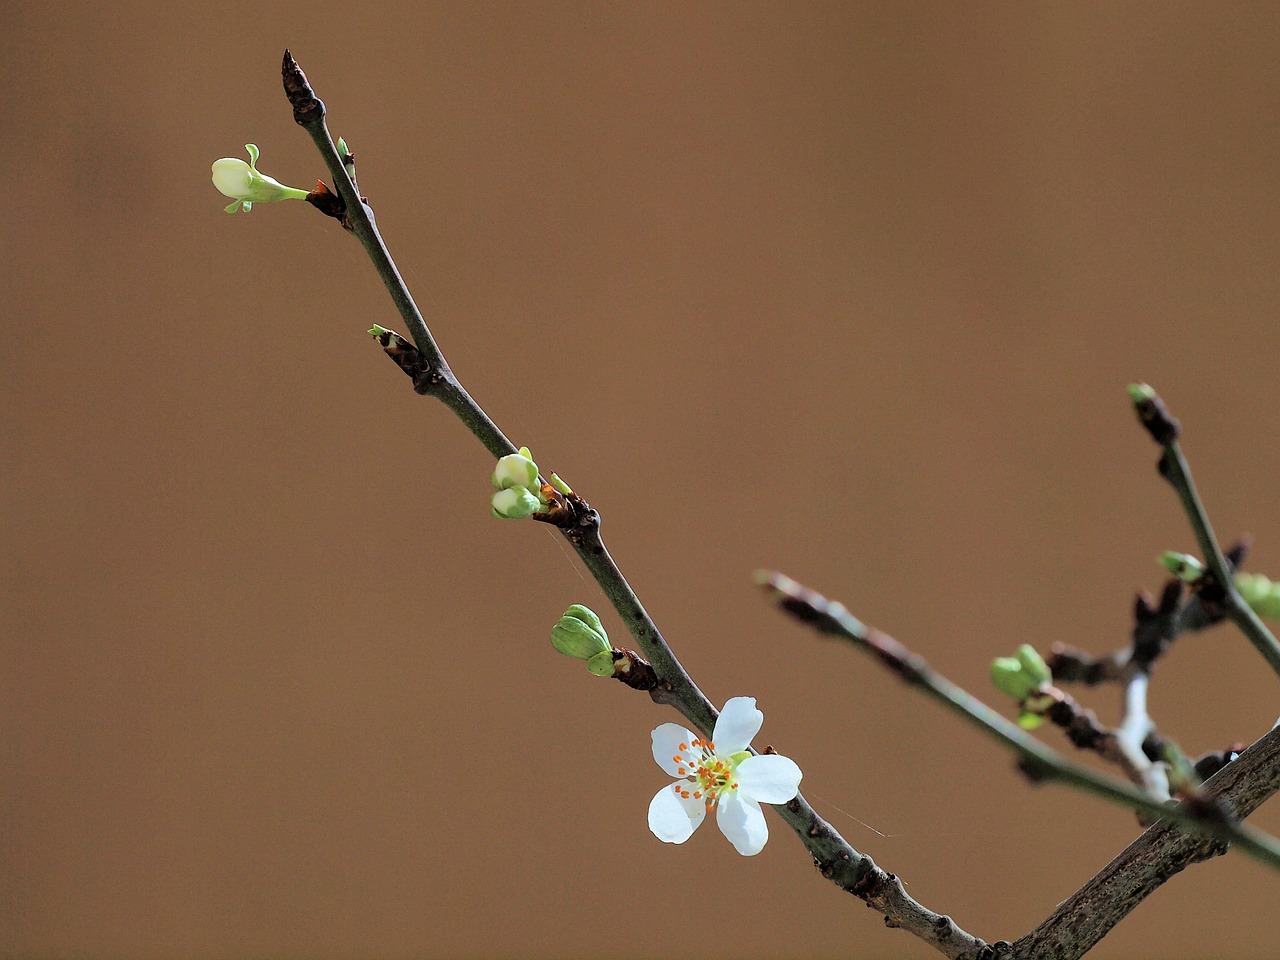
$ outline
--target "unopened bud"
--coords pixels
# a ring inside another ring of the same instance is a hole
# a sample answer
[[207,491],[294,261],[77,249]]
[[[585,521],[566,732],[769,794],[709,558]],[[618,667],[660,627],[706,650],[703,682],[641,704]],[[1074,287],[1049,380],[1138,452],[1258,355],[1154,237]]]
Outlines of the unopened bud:
[[501,491],[515,487],[522,487],[533,490],[539,487],[537,480],[539,471],[536,463],[532,460],[529,448],[521,447],[518,453],[507,455],[499,459],[491,480],[494,487]]
[[602,661],[596,661],[597,657],[609,654],[609,672],[600,675],[612,674],[612,651],[606,632],[597,615],[584,605],[575,604],[570,606],[552,629],[551,642],[557,651],[568,656],[588,661],[588,667],[595,673],[592,662],[598,667]]
[[1033,647],[1025,643],[1019,647],[1014,657],[1000,657],[993,660],[991,666],[991,675],[993,683],[999,691],[1011,697],[1020,703],[1032,693],[1052,681],[1052,674],[1044,660]]
[[1261,574],[1245,573],[1236,573],[1235,584],[1242,598],[1259,616],[1268,619],[1280,619],[1280,585]]
[[1173,551],[1165,551],[1158,559],[1160,563],[1170,574],[1188,583],[1196,582],[1204,573],[1204,567],[1200,560],[1193,556]]
[[497,518],[508,519],[523,519],[530,516],[541,508],[542,502],[525,488],[518,486],[501,490],[494,494],[491,501],[492,509],[492,515]]

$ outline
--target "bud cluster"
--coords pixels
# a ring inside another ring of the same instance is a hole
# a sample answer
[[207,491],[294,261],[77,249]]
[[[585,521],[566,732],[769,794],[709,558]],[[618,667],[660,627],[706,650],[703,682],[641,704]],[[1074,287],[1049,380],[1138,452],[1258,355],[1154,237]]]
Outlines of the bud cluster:
[[1052,674],[1048,666],[1038,652],[1028,644],[1022,644],[1013,657],[999,657],[994,659],[991,666],[991,675],[993,683],[999,691],[1015,699],[1022,709],[1017,723],[1025,729],[1034,729],[1044,721],[1039,712],[1050,703],[1041,704],[1039,695],[1052,683]]
[[492,514],[495,518],[510,519],[524,519],[543,509],[545,504],[540,492],[539,471],[528,447],[521,447],[518,453],[510,454],[499,459],[491,478],[493,487],[497,489],[491,500]]

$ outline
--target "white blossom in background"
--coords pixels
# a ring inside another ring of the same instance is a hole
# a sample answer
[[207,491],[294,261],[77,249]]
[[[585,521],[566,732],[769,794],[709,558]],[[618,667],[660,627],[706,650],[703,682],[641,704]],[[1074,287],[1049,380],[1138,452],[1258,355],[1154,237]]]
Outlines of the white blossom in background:
[[717,720],[709,742],[676,723],[664,723],[652,732],[653,757],[660,767],[677,781],[659,791],[649,805],[648,820],[651,831],[663,842],[684,843],[714,807],[719,828],[742,856],[759,854],[769,837],[761,803],[785,803],[796,797],[802,774],[796,762],[776,754],[752,755],[747,748],[763,723],[763,713],[756,708],[755,698],[739,697],[727,701]]

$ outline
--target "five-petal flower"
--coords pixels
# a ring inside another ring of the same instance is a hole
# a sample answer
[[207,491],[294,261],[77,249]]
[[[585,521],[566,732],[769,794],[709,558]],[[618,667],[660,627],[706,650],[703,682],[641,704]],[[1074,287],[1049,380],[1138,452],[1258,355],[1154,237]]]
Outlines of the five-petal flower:
[[742,856],[759,854],[767,840],[767,825],[759,803],[784,803],[796,797],[802,773],[793,760],[776,754],[752,755],[748,747],[763,723],[763,713],[756,708],[755,698],[739,697],[727,701],[716,722],[710,742],[675,723],[664,723],[652,732],[653,759],[677,781],[659,791],[649,805],[648,820],[651,831],[664,842],[681,843],[689,838],[708,813],[715,807],[718,826]]

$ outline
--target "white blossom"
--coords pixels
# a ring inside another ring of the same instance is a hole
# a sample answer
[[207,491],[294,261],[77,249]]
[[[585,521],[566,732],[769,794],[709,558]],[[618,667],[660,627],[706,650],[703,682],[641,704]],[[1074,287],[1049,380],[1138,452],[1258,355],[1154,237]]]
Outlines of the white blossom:
[[802,774],[795,762],[778,754],[752,755],[748,748],[763,722],[763,713],[756,708],[754,698],[738,697],[727,701],[714,727],[710,742],[675,723],[665,723],[652,732],[653,757],[660,767],[677,781],[659,791],[649,805],[648,820],[651,831],[664,842],[683,843],[714,807],[719,828],[742,856],[758,854],[768,839],[767,825],[759,803],[782,804],[796,797]]

